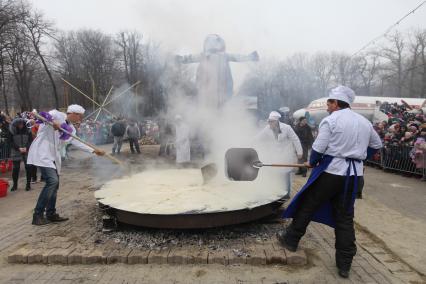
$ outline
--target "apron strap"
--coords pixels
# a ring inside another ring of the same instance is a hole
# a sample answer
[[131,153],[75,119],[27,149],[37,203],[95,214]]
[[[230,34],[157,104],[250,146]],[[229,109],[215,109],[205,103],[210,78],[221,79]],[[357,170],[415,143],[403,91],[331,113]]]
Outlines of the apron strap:
[[351,158],[346,158],[346,159],[349,163],[346,174],[345,184],[343,198],[342,202],[343,202],[344,207],[346,207],[346,199],[348,192],[349,188],[349,184],[351,176],[350,173],[351,173],[351,169],[353,166],[354,176],[354,182],[352,190],[352,194],[351,197],[350,202],[347,207],[348,213],[352,213],[354,210],[354,205],[358,188],[358,177],[356,168],[355,163],[356,161],[357,163],[361,162],[360,160]]

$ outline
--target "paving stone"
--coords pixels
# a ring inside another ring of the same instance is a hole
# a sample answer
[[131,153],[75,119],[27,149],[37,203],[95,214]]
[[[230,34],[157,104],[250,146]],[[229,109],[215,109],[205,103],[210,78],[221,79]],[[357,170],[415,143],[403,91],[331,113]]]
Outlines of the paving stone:
[[264,248],[266,259],[266,264],[287,264],[286,256],[285,252],[281,249],[275,249],[275,247],[270,244],[266,244]]
[[127,258],[128,264],[147,264],[148,262],[148,256],[150,255],[150,251],[148,250],[133,249],[128,255]]
[[359,277],[362,283],[376,283],[376,281],[361,267],[352,267],[351,269],[352,273],[350,274],[354,274],[356,273]]
[[48,255],[48,263],[51,264],[68,264],[68,255],[69,255],[77,248],[74,246],[70,247],[65,249],[61,248],[52,249],[54,250]]
[[167,258],[170,251],[170,249],[169,248],[164,248],[166,249],[153,250],[152,249],[148,257],[148,264],[166,264],[167,262]]
[[43,249],[42,254],[42,262],[43,264],[47,264],[48,262],[48,257],[50,254],[54,249]]
[[89,252],[90,251],[83,248],[78,248],[68,255],[68,264],[82,264],[83,255],[88,255]]
[[213,251],[209,251],[208,254],[208,264],[219,264],[228,265],[229,263],[229,250],[217,250]]
[[167,262],[169,264],[187,264],[188,258],[188,251],[184,248],[172,248],[168,255]]
[[197,247],[189,247],[188,250],[187,256],[188,256],[187,260],[187,264],[207,264],[208,262],[208,257],[209,253],[208,250]]
[[276,250],[281,250],[285,253],[286,259],[286,263],[289,265],[306,265],[307,263],[307,257],[305,252],[303,248],[299,247],[296,252],[292,252],[284,248],[280,245],[278,241],[272,243],[272,245],[275,249]]
[[239,255],[234,251],[231,249],[228,256],[229,258],[228,263],[229,261],[229,265],[242,264],[246,264],[246,259],[245,250],[243,251],[244,253],[243,255]]
[[307,257],[305,252],[303,249],[299,249],[295,252],[292,252],[286,249],[284,249],[286,256],[288,266],[289,265],[306,265],[307,263]]
[[89,250],[82,254],[82,264],[89,264],[102,263],[106,263],[106,259],[104,255],[102,250],[98,249],[92,249],[94,250]]
[[[380,273],[373,273],[375,274],[370,274],[370,275],[376,282],[381,284],[382,283],[391,283],[393,282],[382,274]],[[400,282],[399,280],[398,283]]]
[[368,274],[377,273],[379,272],[365,260],[365,259],[361,257],[355,260],[354,259],[354,263],[356,263],[365,270]]
[[28,264],[32,264],[41,263],[43,262],[43,253],[44,249],[37,248],[37,249],[32,250],[28,256]]
[[28,261],[28,255],[31,253],[32,249],[32,248],[27,247],[23,247],[15,251],[8,255],[8,262],[11,263],[27,263]]
[[48,247],[51,248],[57,248],[66,249],[72,246],[73,244],[74,243],[70,241],[68,237],[55,237],[55,238],[48,242]]
[[246,257],[247,251],[245,247],[245,244],[244,239],[237,238],[239,239],[233,239],[229,240],[226,244],[229,249],[228,256],[228,261],[229,265],[236,265],[245,264],[246,262]]
[[246,246],[246,248],[248,252],[249,255],[246,258],[246,263],[250,265],[265,265],[266,263],[266,257],[264,249],[264,246],[260,246],[248,245],[250,246]]
[[132,250],[133,249],[127,248],[123,248],[125,249],[116,249],[111,252],[107,257],[107,264],[120,263],[128,263],[128,257]]

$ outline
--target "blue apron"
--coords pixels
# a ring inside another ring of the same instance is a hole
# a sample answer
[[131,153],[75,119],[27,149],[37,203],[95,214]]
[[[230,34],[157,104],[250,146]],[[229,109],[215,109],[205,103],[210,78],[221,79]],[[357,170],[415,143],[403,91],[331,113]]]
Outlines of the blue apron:
[[[304,192],[306,190],[311,186],[328,167],[334,157],[328,155],[324,155],[319,163],[319,165],[313,168],[310,176],[306,183],[302,188],[295,196],[283,214],[283,218],[293,218],[298,206],[300,206],[300,198]],[[335,221],[332,212],[332,205],[330,201],[326,201],[313,215],[311,221],[322,223],[331,227],[335,228]],[[348,192],[349,187],[350,175],[350,170],[352,166],[354,170],[354,187],[352,193],[351,202],[348,210],[353,213],[356,195],[358,188],[358,179],[356,170],[355,166],[355,162],[361,162],[355,159],[348,158],[345,160],[349,161],[349,166],[347,170],[343,198],[342,202],[346,201],[346,196]]]

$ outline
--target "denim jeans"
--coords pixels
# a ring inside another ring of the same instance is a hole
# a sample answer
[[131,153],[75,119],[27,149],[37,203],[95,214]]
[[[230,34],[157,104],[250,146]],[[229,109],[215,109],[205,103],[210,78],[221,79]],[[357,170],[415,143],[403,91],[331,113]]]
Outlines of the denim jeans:
[[112,153],[115,153],[117,150],[117,153],[120,153],[122,145],[123,140],[123,136],[114,136],[114,140],[112,149]]
[[46,216],[50,216],[56,213],[56,206],[57,192],[59,188],[59,176],[56,169],[47,167],[40,167],[41,173],[45,180],[45,185],[40,193],[34,212],[37,215],[43,215],[44,211],[46,211]]

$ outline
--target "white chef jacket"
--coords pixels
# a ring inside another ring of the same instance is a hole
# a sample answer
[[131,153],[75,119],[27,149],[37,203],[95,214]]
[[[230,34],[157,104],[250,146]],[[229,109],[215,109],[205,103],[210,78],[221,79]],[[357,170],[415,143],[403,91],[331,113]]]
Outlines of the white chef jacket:
[[[60,139],[59,138],[61,133],[55,130],[52,126],[45,124],[41,124],[36,136],[31,145],[28,154],[27,163],[37,166],[53,168],[57,170],[58,174],[60,174],[61,168],[61,145],[66,142]],[[61,124],[66,122],[66,114],[58,111],[59,110],[52,110],[48,112],[52,116],[54,121]],[[86,152],[93,152],[93,149],[75,139],[71,138],[66,141]],[[72,133],[76,135],[76,130],[72,124],[68,124],[72,129]]]
[[[382,145],[380,138],[374,129],[372,125],[367,119],[348,108],[335,111],[327,117],[322,120],[319,126],[319,132],[317,138],[313,144],[312,149],[320,153],[329,155],[335,157],[324,172],[332,174],[346,176],[349,163],[345,158],[352,158],[360,160],[362,162],[355,162],[356,171],[358,176],[363,176],[363,164],[362,160],[366,159],[368,146],[374,149],[380,149]],[[350,175],[354,175],[354,169],[351,167]]]
[[279,124],[281,132],[278,136],[277,140],[272,130],[268,124],[255,138],[255,140],[261,142],[263,146],[267,148],[267,151],[262,151],[264,155],[261,157],[268,163],[297,163],[297,155],[303,155],[303,150],[300,141],[298,137],[292,128],[288,125],[280,122]]

